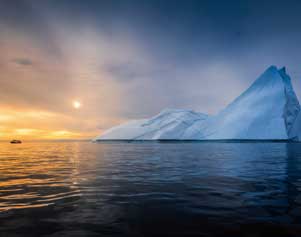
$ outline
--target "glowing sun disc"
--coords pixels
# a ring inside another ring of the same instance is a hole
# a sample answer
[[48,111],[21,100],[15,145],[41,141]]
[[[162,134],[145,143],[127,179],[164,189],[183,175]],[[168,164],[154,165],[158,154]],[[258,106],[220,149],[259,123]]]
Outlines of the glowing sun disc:
[[79,109],[81,107],[81,103],[78,101],[73,101],[73,106],[75,109]]

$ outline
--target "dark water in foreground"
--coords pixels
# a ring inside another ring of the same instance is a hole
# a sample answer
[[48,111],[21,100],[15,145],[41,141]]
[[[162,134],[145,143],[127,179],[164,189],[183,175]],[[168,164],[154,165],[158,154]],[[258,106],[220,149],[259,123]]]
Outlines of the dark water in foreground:
[[12,145],[8,143],[0,143],[0,236],[148,236],[225,236],[229,237],[242,236],[252,237],[257,236],[301,236],[301,144],[273,143],[119,143],[97,144],[86,142],[30,142],[19,145]]

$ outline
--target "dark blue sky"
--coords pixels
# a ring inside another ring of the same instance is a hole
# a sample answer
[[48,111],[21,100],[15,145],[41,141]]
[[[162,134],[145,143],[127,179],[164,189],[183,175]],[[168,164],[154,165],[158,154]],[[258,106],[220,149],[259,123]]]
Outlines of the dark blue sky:
[[6,105],[21,108],[33,108],[75,117],[69,107],[69,99],[78,98],[85,104],[81,114],[77,114],[78,122],[74,121],[70,129],[96,129],[94,125],[83,125],[83,117],[90,117],[99,129],[106,128],[122,120],[145,117],[155,114],[165,107],[188,108],[207,113],[216,113],[244,90],[270,65],[287,66],[288,72],[292,77],[296,92],[300,97],[301,56],[300,52],[301,32],[301,1],[225,1],[119,0],[96,1],[88,0],[65,0],[39,1],[1,0],[0,5],[0,45],[2,53],[0,57],[0,90],[0,101]]

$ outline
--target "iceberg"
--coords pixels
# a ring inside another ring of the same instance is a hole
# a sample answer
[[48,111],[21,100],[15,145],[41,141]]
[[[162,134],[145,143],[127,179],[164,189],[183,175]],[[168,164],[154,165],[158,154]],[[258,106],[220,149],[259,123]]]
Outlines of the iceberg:
[[131,121],[123,125],[118,126],[110,129],[105,132],[100,136],[95,138],[94,140],[149,140],[170,139],[174,140],[181,139],[185,131],[195,123],[200,123],[206,120],[208,116],[204,114],[195,112],[190,110],[170,109],[166,109],[157,115],[149,119],[144,119]]
[[300,105],[291,83],[291,79],[284,68],[278,70],[276,66],[271,66],[245,91],[221,111],[215,115],[208,115],[190,110],[168,109],[149,119],[135,120],[112,128],[95,138],[94,141],[107,140],[301,140],[301,118]]

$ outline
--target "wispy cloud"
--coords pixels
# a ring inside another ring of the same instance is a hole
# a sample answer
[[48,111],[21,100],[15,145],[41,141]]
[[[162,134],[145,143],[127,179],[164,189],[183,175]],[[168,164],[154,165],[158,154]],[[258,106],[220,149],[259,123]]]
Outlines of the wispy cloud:
[[27,58],[14,58],[16,59],[12,59],[12,62],[16,63],[17,65],[26,66],[31,66],[33,65],[33,61],[31,59]]

